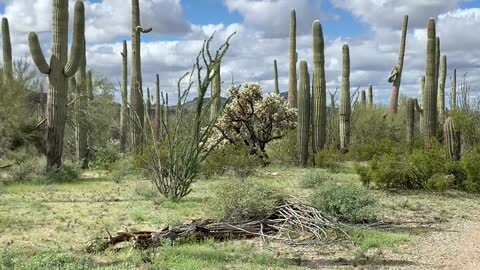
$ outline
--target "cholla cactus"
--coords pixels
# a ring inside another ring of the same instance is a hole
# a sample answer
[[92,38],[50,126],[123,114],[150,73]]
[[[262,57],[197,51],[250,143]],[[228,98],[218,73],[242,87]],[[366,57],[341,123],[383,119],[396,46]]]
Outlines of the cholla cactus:
[[231,100],[226,106],[221,117],[219,117],[215,126],[217,130],[220,134],[215,137],[223,137],[225,143],[228,142],[236,144],[246,144],[252,149],[252,153],[256,153],[265,158],[265,146],[273,140],[282,138],[288,130],[296,127],[296,109],[289,107],[287,103],[280,95],[272,94],[262,97],[262,89],[260,85],[255,83],[246,83],[238,87],[234,87],[230,88],[229,92]]
[[296,67],[298,55],[296,49],[296,14],[295,10],[291,10],[290,33],[290,40],[289,63],[289,81],[288,98],[288,102],[289,106],[293,107],[297,107],[297,69]]
[[298,135],[297,144],[298,146],[299,164],[304,167],[307,165],[308,159],[308,144],[309,140],[310,120],[310,78],[308,70],[308,66],[306,61],[302,60],[300,63],[300,80],[299,84],[298,107],[298,129],[297,127]]
[[76,1],[74,11],[74,20],[72,50],[68,55],[68,5],[69,1],[63,0],[53,0],[52,40],[50,65],[46,60],[36,33],[30,32],[28,35],[29,46],[33,60],[40,72],[48,75],[49,82],[49,86],[47,102],[47,165],[47,170],[51,170],[59,168],[62,165],[63,143],[67,109],[67,98],[68,94],[67,79],[75,74],[81,64],[83,56],[85,19],[83,2],[79,0]]
[[344,43],[342,51],[343,59],[342,82],[341,95],[339,112],[340,116],[340,147],[343,152],[346,152],[348,147],[350,143],[350,120],[351,112],[350,89],[350,61],[349,46]]
[[460,160],[461,148],[460,137],[460,133],[456,127],[455,126],[454,120],[450,117],[445,121],[444,128],[444,138],[448,156],[451,160],[456,161]]

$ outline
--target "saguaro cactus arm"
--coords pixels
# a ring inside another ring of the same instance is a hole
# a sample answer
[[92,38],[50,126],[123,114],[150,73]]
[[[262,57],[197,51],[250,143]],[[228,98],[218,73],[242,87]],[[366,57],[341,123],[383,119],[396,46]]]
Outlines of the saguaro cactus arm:
[[143,33],[148,33],[152,31],[153,29],[151,27],[147,28],[144,28],[140,26],[136,26],[135,31]]
[[49,65],[45,59],[42,49],[40,45],[38,37],[36,33],[31,31],[28,35],[29,48],[34,62],[40,72],[47,75],[50,73],[50,69]]
[[65,77],[69,77],[73,76],[80,66],[85,53],[85,42],[84,38],[85,24],[84,5],[82,1],[76,1],[74,9],[73,39],[71,49],[70,56],[64,70]]

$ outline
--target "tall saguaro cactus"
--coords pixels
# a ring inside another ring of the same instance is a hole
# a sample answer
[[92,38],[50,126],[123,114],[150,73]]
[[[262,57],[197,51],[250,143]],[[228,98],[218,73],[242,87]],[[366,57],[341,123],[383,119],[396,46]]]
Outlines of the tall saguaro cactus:
[[444,138],[448,156],[451,160],[456,161],[460,160],[460,156],[461,152],[460,132],[458,130],[455,126],[454,120],[450,117],[445,121],[444,126]]
[[219,62],[215,67],[215,74],[212,83],[211,103],[212,102],[210,110],[211,110],[211,118],[212,120],[216,118],[219,111],[221,107],[221,77],[220,72],[221,74],[221,67]]
[[162,121],[161,116],[162,114],[161,109],[161,105],[160,86],[160,75],[156,73],[156,98],[157,98],[155,106],[155,138],[157,141],[161,139],[162,135]]
[[88,166],[87,145],[87,106],[88,101],[86,87],[86,63],[85,46],[84,42],[84,52],[80,67],[79,68],[75,75],[76,85],[76,100],[75,104],[76,118],[76,151],[77,159],[79,163],[82,168],[86,168]]
[[91,70],[87,70],[86,77],[86,86],[88,98],[89,101],[93,101],[94,98],[93,87],[92,71]]
[[278,77],[278,73],[277,60],[274,60],[274,93],[276,94],[280,94],[279,85]]
[[367,91],[363,90],[361,92],[361,107],[362,109],[366,109],[367,107],[367,99],[366,92]]
[[390,105],[390,113],[397,113],[398,108],[399,88],[400,90],[401,78],[403,69],[405,52],[408,23],[408,15],[405,15],[403,20],[402,33],[398,62],[392,71],[392,73],[389,78],[389,82],[393,83],[393,87],[391,96]]
[[127,149],[129,129],[128,103],[128,80],[127,76],[128,72],[128,54],[127,43],[124,39],[123,44],[123,50],[121,54],[122,58],[122,69],[121,92],[121,99],[120,122],[120,128],[121,136],[120,140],[121,146],[121,150],[124,151]]
[[132,57],[131,80],[131,104],[133,112],[132,139],[133,148],[135,153],[140,153],[142,149],[143,139],[142,130],[144,126],[144,104],[142,83],[141,60],[141,33],[147,33],[151,31],[151,28],[142,28],[140,22],[140,13],[139,0],[132,0]]
[[84,13],[84,5],[82,1],[77,0],[75,4],[74,13],[73,39],[70,57],[68,57],[68,0],[52,0],[53,5],[52,8],[53,13],[51,55],[50,64],[48,64],[45,58],[36,33],[32,32],[28,33],[29,46],[33,60],[40,72],[48,75],[49,81],[49,87],[47,101],[47,170],[51,171],[61,166],[62,162],[63,144],[67,107],[67,96],[68,92],[67,83],[67,79],[75,74],[82,62],[83,53],[85,20]]
[[343,63],[342,76],[342,80],[341,95],[339,112],[340,118],[340,147],[342,152],[346,152],[350,143],[350,118],[351,114],[350,81],[350,61],[349,46],[344,43],[342,51]]
[[326,103],[326,89],[325,68],[324,45],[324,41],[322,27],[319,21],[315,20],[312,27],[313,41],[313,56],[314,72],[313,76],[312,107],[312,144],[313,152],[315,153],[324,147],[326,139],[326,116],[327,112]]
[[445,90],[447,67],[447,56],[443,55],[441,62],[441,75],[439,83],[437,102],[438,102],[437,106],[439,119],[443,122],[445,115]]
[[308,70],[308,66],[306,61],[302,60],[300,63],[300,79],[299,86],[298,109],[298,138],[299,162],[301,166],[306,167],[308,160],[308,144],[309,140],[310,118],[310,78]]
[[407,144],[410,148],[412,147],[414,142],[415,122],[416,117],[415,116],[415,101],[414,99],[410,97],[407,101],[406,116],[406,140]]
[[453,72],[452,86],[451,93],[451,104],[452,110],[456,110],[457,108],[457,69],[455,68]]
[[9,27],[8,19],[4,17],[3,19],[2,17],[2,32],[3,54],[3,80],[5,84],[13,79],[13,72],[12,51]]
[[436,135],[437,117],[436,98],[437,100],[437,91],[435,83],[436,69],[435,67],[436,63],[436,36],[435,21],[432,17],[428,20],[427,33],[428,37],[427,38],[426,63],[425,81],[422,99],[423,112],[422,119],[422,130],[425,136],[433,139]]
[[290,107],[297,107],[297,70],[296,65],[297,61],[296,40],[296,14],[295,10],[291,10],[290,31],[290,38],[289,61],[289,80],[288,99],[288,103]]
[[373,108],[373,88],[371,84],[370,84],[368,88],[368,108],[371,109]]
[[436,37],[435,48],[435,88],[438,93],[439,84],[440,68],[440,38],[438,37]]

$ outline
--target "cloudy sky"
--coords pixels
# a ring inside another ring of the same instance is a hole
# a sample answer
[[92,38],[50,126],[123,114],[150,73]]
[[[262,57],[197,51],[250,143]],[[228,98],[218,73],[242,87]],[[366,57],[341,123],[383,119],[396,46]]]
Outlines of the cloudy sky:
[[[298,30],[297,45],[299,57],[311,63],[311,25],[316,18],[322,22],[326,41],[325,51],[328,88],[333,90],[340,85],[341,59],[341,48],[344,43],[349,43],[351,52],[351,88],[366,87],[370,83],[374,86],[376,102],[387,102],[391,87],[386,80],[398,57],[402,17],[408,13],[410,17],[404,72],[401,93],[413,96],[418,95],[420,78],[424,72],[425,62],[426,34],[425,27],[429,16],[437,20],[437,32],[441,39],[442,53],[448,56],[448,78],[454,68],[458,68],[458,75],[468,73],[468,81],[476,89],[480,84],[480,0],[255,0],[140,0],[142,26],[153,27],[153,32],[143,36],[142,48],[144,85],[152,87],[156,72],[160,74],[162,89],[174,93],[177,79],[190,68],[203,40],[216,30],[216,40],[223,41],[231,32],[238,31],[221,69],[225,90],[234,78],[235,84],[254,81],[263,83],[265,93],[273,90],[273,60],[278,60],[281,92],[287,91],[288,77],[288,35],[290,9],[296,9]],[[87,60],[89,68],[108,76],[114,83],[120,80],[122,40],[130,40],[131,18],[131,0],[86,0],[86,11]],[[49,46],[51,23],[51,0],[0,0],[0,13],[10,20],[14,56],[30,58],[26,42],[28,31],[38,31],[46,53]],[[74,1],[70,0],[72,10]],[[451,85],[447,82],[448,92]]]

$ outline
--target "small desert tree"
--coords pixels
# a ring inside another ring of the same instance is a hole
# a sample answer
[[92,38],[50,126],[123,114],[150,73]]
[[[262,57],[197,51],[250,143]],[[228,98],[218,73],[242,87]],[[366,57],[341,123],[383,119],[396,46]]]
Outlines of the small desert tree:
[[265,97],[262,96],[262,88],[259,84],[253,83],[247,83],[237,87],[233,87],[229,90],[231,102],[227,104],[222,115],[218,120],[215,126],[217,133],[217,138],[220,137],[226,142],[234,144],[244,144],[250,147],[252,154],[259,155],[266,164],[268,163],[268,156],[266,155],[265,148],[268,143],[274,140],[282,138],[289,129],[295,128],[296,124],[296,108],[290,108],[284,98],[277,94],[269,94]]

